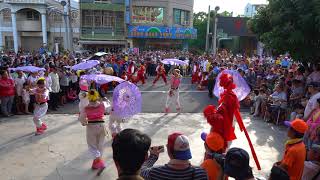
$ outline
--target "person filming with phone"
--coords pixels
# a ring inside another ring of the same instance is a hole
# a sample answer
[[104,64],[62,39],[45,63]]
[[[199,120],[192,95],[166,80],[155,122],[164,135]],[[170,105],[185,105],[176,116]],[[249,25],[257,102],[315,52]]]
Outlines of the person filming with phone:
[[206,171],[200,167],[195,166],[191,165],[190,159],[192,158],[189,142],[188,138],[184,135],[180,133],[174,133],[168,136],[167,148],[167,152],[170,159],[168,163],[164,165],[160,166],[153,167],[159,157],[160,153],[164,152],[164,146],[154,147],[150,148],[150,155],[147,159],[142,166],[141,171],[141,176],[146,180],[164,179],[169,180],[185,179],[198,180],[207,180],[208,178]]

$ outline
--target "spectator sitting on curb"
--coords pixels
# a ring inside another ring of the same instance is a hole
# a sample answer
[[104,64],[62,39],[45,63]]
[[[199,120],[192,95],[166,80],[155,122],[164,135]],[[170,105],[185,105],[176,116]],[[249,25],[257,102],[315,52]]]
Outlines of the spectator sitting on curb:
[[203,180],[208,180],[207,174],[205,170],[199,167],[192,166],[189,160],[192,158],[189,142],[188,138],[184,135],[180,133],[174,133],[168,136],[167,150],[170,159],[169,163],[162,166],[154,167],[153,166],[158,159],[159,155],[162,151],[161,149],[157,148],[152,148],[150,151],[150,155],[143,165],[141,169],[141,174],[144,179],[149,180],[157,179],[176,180],[184,179]]
[[118,180],[143,180],[143,178],[139,175],[141,166],[148,155],[148,151],[150,147],[151,143],[151,139],[145,134],[137,130],[133,129],[125,129],[119,133],[114,137],[112,145],[113,153],[113,158],[118,171],[119,176]]
[[302,178],[301,180],[320,180],[320,144],[316,144],[314,143],[311,148],[308,152],[308,158],[307,156],[308,161],[305,161],[304,164],[304,168]]
[[290,180],[300,180],[302,176],[305,157],[306,157],[306,149],[305,145],[303,141],[303,137],[308,128],[308,125],[303,120],[299,119],[295,119],[294,121],[288,122],[290,121],[285,121],[285,126],[286,124],[289,128],[288,133],[289,140],[286,142],[285,147],[285,152],[283,158],[280,162],[275,163],[275,166],[278,166],[283,169],[287,171],[289,176],[290,176]]
[[205,150],[205,154],[204,161],[201,165],[202,169],[203,168],[207,171],[209,180],[222,180],[223,178],[223,170],[222,168],[224,163],[224,159],[222,154],[223,152],[224,145],[224,141],[222,137],[218,133],[214,132],[210,132],[209,134],[204,133],[200,136],[204,142]]
[[248,153],[244,150],[240,148],[232,148],[228,150],[228,151],[225,158],[224,171],[225,176],[228,176],[233,178],[236,180],[253,180],[255,179],[252,172],[252,168],[249,166],[249,162],[250,158]]

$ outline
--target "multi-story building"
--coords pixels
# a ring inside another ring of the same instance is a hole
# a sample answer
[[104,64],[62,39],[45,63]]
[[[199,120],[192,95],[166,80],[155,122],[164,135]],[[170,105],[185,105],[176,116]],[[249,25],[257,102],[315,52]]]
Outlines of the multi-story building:
[[193,39],[197,37],[197,31],[193,27],[193,10],[194,0],[133,0],[130,6],[131,11],[130,12],[131,17],[129,22],[127,22],[128,30],[128,36],[131,48],[132,47],[146,48],[150,49],[155,48],[157,49],[162,48],[187,48],[188,45],[187,40],[189,39]]
[[[52,0],[0,0],[0,49],[13,49],[16,53],[20,48],[27,51],[31,51],[38,50],[41,46],[45,46],[52,51],[57,44],[61,49],[65,47],[68,41],[66,40],[68,36],[64,33],[72,28],[67,28],[65,21],[66,20],[63,6],[58,1]],[[79,37],[79,16],[78,3],[71,2],[72,9],[71,13],[73,37],[72,41],[73,46],[77,45]],[[69,46],[71,43],[71,39],[70,37]]]
[[265,4],[252,4],[248,3],[245,8],[244,16],[247,17],[252,17],[257,14],[258,9],[262,7],[264,7],[267,5]]
[[97,51],[117,51],[127,47],[152,48],[170,48],[187,47],[187,40],[189,39],[196,38],[197,34],[196,29],[192,28],[193,11],[194,0],[80,0],[81,20],[81,29],[80,42],[84,49],[91,49]]
[[95,51],[117,51],[127,47],[127,43],[125,31],[124,16],[125,11],[124,0],[80,0],[81,21],[80,30],[81,28],[80,39],[80,43],[84,49],[89,49]]

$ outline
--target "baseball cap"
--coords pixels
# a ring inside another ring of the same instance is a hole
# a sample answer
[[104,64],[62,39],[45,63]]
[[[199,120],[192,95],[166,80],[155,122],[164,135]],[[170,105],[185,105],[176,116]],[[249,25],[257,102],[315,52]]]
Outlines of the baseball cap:
[[316,88],[319,87],[319,83],[317,82],[311,82],[306,86],[308,87],[312,87]]
[[216,152],[223,149],[224,145],[224,141],[220,134],[219,134],[215,132],[210,132],[209,134],[205,133],[202,133],[201,135],[201,139],[205,142],[209,149]]
[[296,131],[303,134],[307,131],[308,127],[307,123],[304,121],[300,119],[296,119],[292,121],[286,121],[283,123],[287,126],[292,128]]
[[187,137],[181,133],[174,133],[168,136],[168,148],[172,153],[174,158],[180,160],[188,160],[192,158],[191,152],[190,149],[189,141]]
[[226,174],[231,177],[236,178],[241,178],[245,177],[248,173],[249,167],[250,169],[249,162],[249,154],[244,150],[240,148],[231,148],[227,153],[225,159],[225,163],[224,167],[225,173]]

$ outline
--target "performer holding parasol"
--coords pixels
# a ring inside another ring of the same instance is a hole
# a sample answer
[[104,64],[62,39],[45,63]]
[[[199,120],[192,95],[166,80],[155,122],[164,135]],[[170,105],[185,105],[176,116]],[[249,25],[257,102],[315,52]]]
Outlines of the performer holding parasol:
[[89,148],[89,152],[91,153],[94,158],[92,165],[92,169],[94,170],[98,170],[97,176],[98,175],[100,175],[105,168],[105,164],[102,158],[104,144],[105,142],[105,137],[107,134],[107,132],[105,128],[104,119],[105,108],[104,103],[100,100],[103,100],[99,97],[99,93],[95,90],[90,90],[88,93],[89,104],[85,107],[84,112],[84,116],[80,116],[79,120],[83,126],[86,126],[86,131],[87,143]]
[[218,104],[218,108],[212,105],[207,106],[204,110],[204,115],[211,126],[211,132],[215,132],[220,134],[224,140],[224,152],[228,147],[228,142],[235,140],[236,136],[234,132],[233,121],[234,115],[240,127],[240,130],[244,132],[249,144],[254,159],[259,170],[261,169],[258,159],[251,141],[240,114],[240,105],[239,101],[243,100],[250,92],[250,88],[245,81],[238,72],[229,70],[225,70],[218,75],[217,80],[214,91],[215,95],[220,98]]
[[171,81],[170,84],[171,86],[169,91],[168,91],[166,103],[165,109],[165,113],[169,113],[170,110],[169,107],[172,101],[175,101],[176,103],[176,109],[178,113],[181,111],[181,107],[179,97],[179,88],[182,76],[179,69],[174,69],[173,73],[171,77]]

